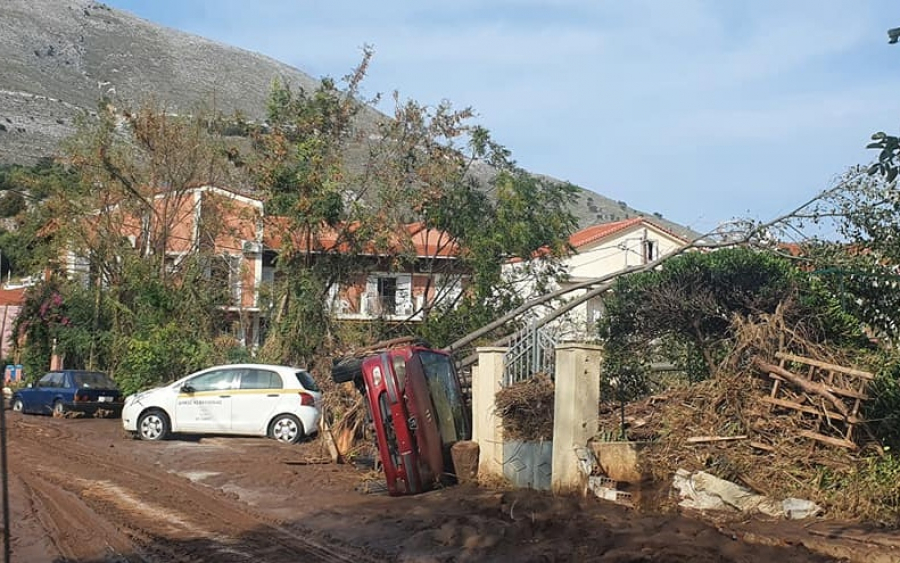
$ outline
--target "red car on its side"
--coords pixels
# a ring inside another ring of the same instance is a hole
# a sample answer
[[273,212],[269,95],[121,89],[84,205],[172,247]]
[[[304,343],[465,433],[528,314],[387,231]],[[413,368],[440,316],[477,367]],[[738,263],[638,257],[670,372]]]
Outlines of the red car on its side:
[[374,427],[389,494],[394,495],[414,494],[428,490],[454,473],[449,448],[458,441],[470,439],[470,415],[463,396],[459,379],[449,354],[420,345],[405,345],[335,361],[331,376],[338,383],[353,381],[365,395]]

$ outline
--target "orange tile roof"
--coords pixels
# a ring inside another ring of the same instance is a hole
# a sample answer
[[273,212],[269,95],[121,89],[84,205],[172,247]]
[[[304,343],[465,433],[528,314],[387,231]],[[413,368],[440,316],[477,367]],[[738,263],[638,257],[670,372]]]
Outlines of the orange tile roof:
[[685,238],[677,234],[656,224],[642,216],[631,218],[614,222],[594,225],[585,228],[571,235],[569,239],[569,243],[573,248],[578,249],[595,242],[626,230],[634,226],[641,224],[646,224],[675,238],[687,242]]
[[591,243],[627,229],[635,225],[641,224],[645,219],[641,216],[615,222],[592,225],[581,230],[571,235],[569,239],[570,245],[577,249]]
[[[422,257],[439,257],[450,258],[458,256],[459,252],[458,246],[448,234],[439,230],[426,228],[421,222],[404,225],[417,256]],[[289,225],[287,218],[283,217],[268,217],[264,220],[266,225],[263,240],[264,247],[271,249],[280,249]],[[335,229],[326,227],[322,229],[317,240],[312,242],[312,250],[327,252],[332,251],[345,252],[349,251],[349,246],[344,242],[339,245],[338,240],[339,234]],[[294,236],[293,244],[295,248],[306,250],[307,243],[298,236]],[[403,243],[398,235],[394,241],[397,251],[401,250]],[[374,244],[368,252],[375,253]],[[355,230],[351,225],[350,230]]]

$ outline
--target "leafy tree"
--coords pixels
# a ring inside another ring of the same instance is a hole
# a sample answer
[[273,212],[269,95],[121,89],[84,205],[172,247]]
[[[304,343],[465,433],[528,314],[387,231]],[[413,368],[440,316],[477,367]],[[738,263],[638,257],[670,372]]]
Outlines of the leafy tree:
[[[174,116],[151,102],[137,109],[120,110],[104,99],[96,118],[85,118],[66,146],[61,175],[42,168],[31,175],[45,198],[27,213],[35,240],[51,259],[71,253],[84,274],[78,283],[58,283],[65,302],[78,310],[78,329],[62,340],[69,358],[114,372],[133,389],[219,357],[221,348],[208,345],[227,322],[219,308],[225,290],[209,278],[216,238],[227,229],[213,213],[202,213],[197,241],[177,260],[168,259],[167,250],[181,241],[178,226],[193,201],[191,189],[199,185],[255,186],[266,205],[267,231],[279,240],[276,282],[263,293],[272,295],[262,359],[304,364],[344,344],[339,340],[354,331],[338,330],[327,302],[330,287],[355,283],[371,271],[421,272],[468,279],[466,292],[437,291],[439,299],[418,312],[426,319],[424,327],[401,323],[375,324],[372,338],[415,331],[446,341],[514,306],[521,298],[504,284],[500,269],[508,259],[536,255],[551,261],[561,254],[575,222],[568,209],[574,188],[550,183],[523,173],[484,129],[470,124],[472,110],[455,110],[447,103],[432,108],[394,98],[395,114],[385,121],[366,108],[358,91],[372,53],[367,50],[359,67],[345,79],[343,89],[327,78],[312,93],[274,83],[265,124],[206,115]],[[443,233],[433,257],[416,256],[412,226]],[[222,133],[246,135],[252,146],[246,152],[228,144]],[[453,261],[438,256],[449,247],[459,256]],[[136,246],[121,234],[135,232]]]
[[[37,171],[28,177],[46,196],[28,214],[36,244],[47,250],[50,277],[29,298],[23,321],[29,335],[25,340],[25,357],[49,358],[48,343],[55,339],[58,351],[65,354],[67,365],[106,370],[118,375],[131,389],[183,374],[185,368],[201,366],[212,352],[211,341],[225,323],[220,306],[228,288],[210,279],[210,264],[217,260],[212,241],[227,229],[217,218],[220,214],[204,209],[197,227],[197,241],[184,241],[178,229],[186,214],[194,216],[195,206],[192,189],[199,186],[240,184],[240,175],[228,161],[229,152],[204,115],[178,117],[151,103],[136,110],[120,111],[104,102],[96,120],[82,120],[77,134],[67,142],[64,174]],[[30,310],[39,311],[48,287],[65,303],[68,323],[65,329],[37,322]],[[65,281],[57,258],[67,256],[82,273],[71,281]],[[174,261],[168,252],[174,247],[188,250]],[[137,232],[136,245],[123,236],[129,232]]]
[[72,325],[59,283],[53,282],[36,285],[26,292],[26,299],[22,309],[16,319],[14,330],[16,341],[25,341],[27,345],[21,360],[27,374],[32,378],[49,370],[49,361],[56,342],[65,330]]
[[900,335],[900,291],[900,248],[897,244],[897,235],[900,231],[900,205],[895,178],[896,158],[891,148],[882,149],[878,163],[870,167],[854,167],[844,174],[836,188],[826,192],[816,202],[805,219],[820,222],[827,220],[837,240],[804,244],[803,260],[835,294],[841,296],[841,302],[846,311],[858,317],[879,336],[894,340]]
[[46,225],[54,220],[54,216],[44,203],[49,193],[75,181],[71,171],[65,167],[47,160],[42,160],[32,166],[13,165],[0,168],[1,215],[10,219],[10,229],[0,231],[0,246],[9,274],[22,276],[34,274],[42,270],[44,266],[56,256],[55,252],[43,232]]
[[[575,190],[571,186],[551,184],[517,169],[507,150],[492,140],[485,129],[469,124],[473,114],[470,109],[454,110],[447,102],[433,108],[395,97],[393,118],[376,123],[378,135],[371,135],[373,116],[365,110],[359,92],[372,52],[366,49],[362,63],[346,79],[343,91],[327,79],[311,94],[277,83],[273,87],[266,126],[255,133],[257,184],[266,191],[268,213],[282,216],[283,222],[270,226],[280,231],[279,280],[265,354],[280,361],[307,362],[325,347],[336,345],[333,321],[325,307],[328,287],[351,283],[369,271],[417,271],[468,280],[466,292],[438,292],[438,299],[423,305],[424,326],[398,325],[383,328],[399,332],[416,331],[439,345],[515,306],[521,298],[500,277],[502,265],[513,257],[530,257],[540,250],[548,261],[560,255],[576,222],[567,209]],[[414,223],[444,233],[436,248],[456,248],[460,259],[452,261],[416,255],[409,225]],[[379,255],[379,260],[361,261],[359,255]]]
[[607,314],[601,325],[601,333],[608,341],[608,373],[632,373],[635,381],[642,381],[643,370],[636,360],[657,358],[676,362],[694,379],[703,379],[715,373],[716,367],[731,343],[730,325],[733,315],[748,317],[774,312],[781,302],[794,301],[791,323],[804,323],[810,331],[823,339],[844,342],[859,336],[858,324],[852,316],[844,314],[837,300],[814,278],[794,266],[790,261],[773,253],[743,248],[729,248],[707,253],[693,252],[669,259],[658,269],[619,278],[606,300]]

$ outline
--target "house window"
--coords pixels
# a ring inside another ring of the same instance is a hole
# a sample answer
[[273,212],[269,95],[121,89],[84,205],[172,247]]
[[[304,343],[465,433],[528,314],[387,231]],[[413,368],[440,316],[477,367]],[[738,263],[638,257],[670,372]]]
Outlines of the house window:
[[397,285],[397,279],[394,277],[379,277],[377,283],[377,290],[381,313],[385,315],[394,315],[396,311]]
[[462,292],[462,276],[458,275],[436,274],[434,280],[435,289],[432,301],[432,305],[443,310],[455,308],[458,303],[459,297]]
[[214,257],[210,265],[208,276],[216,288],[224,293],[229,297],[229,305],[240,306],[241,302],[242,285],[241,270],[241,257],[238,255],[231,255],[226,254]]
[[411,275],[406,274],[398,275],[383,275],[371,276],[367,279],[366,290],[366,304],[364,312],[371,316],[386,316],[407,315],[412,313],[411,290]]
[[658,246],[657,241],[653,240],[642,240],[642,246],[643,262],[646,263],[654,261],[658,258]]

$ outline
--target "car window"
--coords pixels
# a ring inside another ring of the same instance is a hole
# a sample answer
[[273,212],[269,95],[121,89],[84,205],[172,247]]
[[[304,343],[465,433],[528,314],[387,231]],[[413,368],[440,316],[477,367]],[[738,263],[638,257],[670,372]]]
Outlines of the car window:
[[459,392],[458,377],[448,356],[431,352],[422,351],[419,355],[433,404],[437,414],[436,418],[444,443],[452,443],[463,438],[466,434],[466,419],[464,413],[464,402]]
[[223,369],[206,373],[195,377],[185,382],[185,385],[192,387],[195,392],[204,391],[226,390],[232,388],[232,383],[235,377],[235,370],[231,369]]
[[37,387],[45,387],[54,388],[63,386],[64,378],[64,374],[60,372],[52,372],[45,375],[39,382]]
[[98,372],[76,372],[72,374],[75,387],[82,388],[92,388],[115,389],[116,385],[115,382],[104,373]]
[[307,371],[299,370],[295,372],[296,379],[300,382],[304,389],[311,391],[318,392],[319,389],[315,381],[311,375]]
[[241,375],[240,389],[279,389],[283,388],[283,383],[279,374],[270,370],[256,369],[244,369]]

